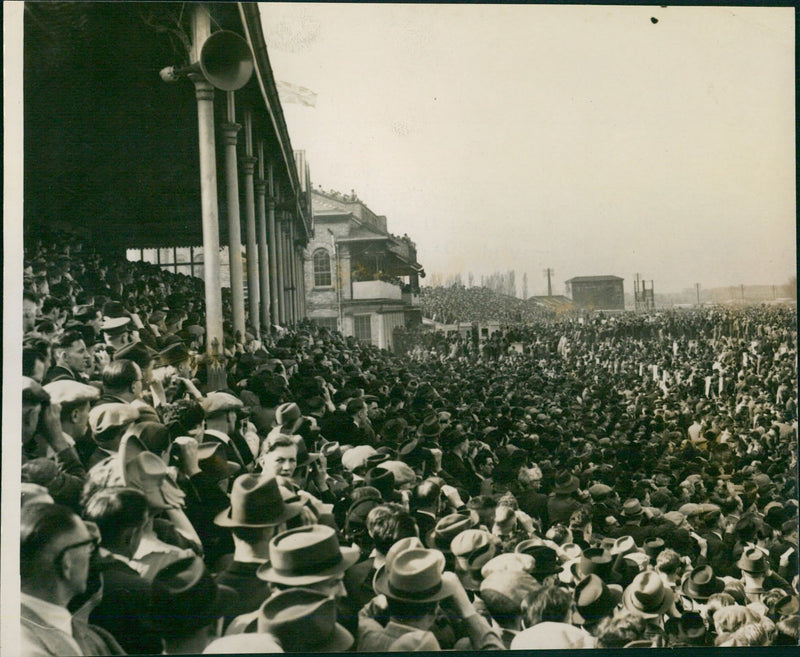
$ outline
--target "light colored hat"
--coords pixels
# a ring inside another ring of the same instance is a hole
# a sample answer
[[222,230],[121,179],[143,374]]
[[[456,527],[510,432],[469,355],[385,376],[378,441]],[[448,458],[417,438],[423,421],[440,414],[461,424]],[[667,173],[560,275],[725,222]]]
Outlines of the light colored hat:
[[535,561],[533,557],[527,554],[515,553],[504,553],[494,557],[482,567],[481,572],[484,579],[488,578],[495,573],[507,572],[520,573],[529,573],[534,569]]
[[50,396],[50,402],[59,404],[91,401],[100,397],[100,392],[96,387],[71,380],[59,380],[46,384],[43,388]]
[[280,645],[271,635],[264,633],[240,633],[221,637],[216,639],[209,643],[203,651],[203,654],[251,654],[282,653],[284,652]]
[[124,426],[139,419],[140,413],[136,407],[126,403],[109,403],[96,406],[89,411],[89,424],[91,431],[95,435],[106,431],[112,428]]
[[569,624],[546,621],[535,625],[520,632],[514,638],[510,646],[511,650],[579,649],[595,647],[595,640],[590,634],[580,628]]
[[395,486],[399,487],[403,485],[415,482],[417,477],[413,469],[407,464],[401,461],[395,461],[391,460],[381,463],[380,467],[393,473],[395,480]]
[[128,324],[132,321],[129,317],[110,317],[104,316],[101,325],[101,331],[113,334],[122,332],[127,329]]
[[366,464],[367,457],[377,454],[377,451],[372,447],[368,445],[360,445],[349,449],[343,453],[341,459],[343,467],[348,471],[352,472]]
[[228,393],[215,391],[210,393],[202,400],[201,405],[206,415],[209,416],[226,411],[239,409],[243,407],[243,402],[235,396]]

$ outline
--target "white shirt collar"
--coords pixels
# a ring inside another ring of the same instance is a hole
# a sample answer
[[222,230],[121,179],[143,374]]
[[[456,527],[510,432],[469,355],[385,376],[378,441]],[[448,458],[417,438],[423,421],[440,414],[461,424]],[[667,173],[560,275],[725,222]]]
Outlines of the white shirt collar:
[[21,592],[21,603],[30,609],[51,626],[60,631],[72,637],[72,616],[67,608],[47,601],[37,597]]

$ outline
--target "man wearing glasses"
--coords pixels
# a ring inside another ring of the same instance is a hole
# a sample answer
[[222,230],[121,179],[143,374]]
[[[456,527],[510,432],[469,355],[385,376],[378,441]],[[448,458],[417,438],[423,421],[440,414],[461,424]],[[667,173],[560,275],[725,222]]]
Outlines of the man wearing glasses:
[[125,654],[112,635],[103,629],[72,616],[67,607],[71,599],[86,591],[90,559],[99,539],[92,535],[84,522],[67,507],[45,502],[32,502],[21,507],[20,546],[22,657],[38,657],[48,655],[82,655]]

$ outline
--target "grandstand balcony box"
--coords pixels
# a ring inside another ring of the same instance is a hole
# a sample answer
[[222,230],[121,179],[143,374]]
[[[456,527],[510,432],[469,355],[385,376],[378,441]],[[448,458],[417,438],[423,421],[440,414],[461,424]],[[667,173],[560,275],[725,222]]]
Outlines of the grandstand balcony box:
[[334,191],[326,192],[314,190],[311,195],[315,226],[314,235],[307,247],[304,259],[304,279],[306,306],[309,319],[318,324],[389,350],[394,350],[394,328],[420,324],[422,320],[419,293],[419,279],[425,275],[423,267],[418,263],[415,245],[408,236],[399,237],[387,231],[387,217],[377,215],[353,194],[345,195]]
[[625,309],[623,278],[611,275],[602,276],[584,276],[574,277],[566,281],[573,303],[578,307],[590,310],[601,310],[605,311]]

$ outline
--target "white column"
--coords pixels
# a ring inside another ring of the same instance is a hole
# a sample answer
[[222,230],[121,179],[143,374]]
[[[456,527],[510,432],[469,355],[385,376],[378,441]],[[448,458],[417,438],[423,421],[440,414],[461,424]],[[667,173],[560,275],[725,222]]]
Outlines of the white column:
[[222,125],[222,129],[225,143],[225,164],[228,220],[230,276],[232,299],[232,322],[234,335],[239,334],[243,343],[245,333],[245,320],[243,282],[243,271],[241,238],[238,174],[236,149],[237,145],[237,135],[241,127],[235,120],[234,92],[228,91],[228,121]]

